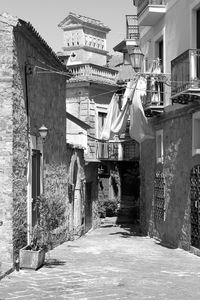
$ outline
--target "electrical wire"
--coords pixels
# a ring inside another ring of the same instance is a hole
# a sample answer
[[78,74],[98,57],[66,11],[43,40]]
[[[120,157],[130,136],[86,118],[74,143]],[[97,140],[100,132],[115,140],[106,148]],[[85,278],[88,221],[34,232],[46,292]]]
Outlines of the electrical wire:
[[[191,83],[191,81],[185,81],[171,80],[167,78],[168,79],[162,80],[158,78],[163,76],[170,75],[172,74],[168,73],[137,73],[136,75],[135,73],[135,78],[141,76],[149,79],[153,77],[156,78],[156,82],[165,84],[170,87],[172,83],[182,84],[182,85]],[[39,69],[44,71],[42,72],[37,72],[37,74],[42,74],[53,73],[58,74],[69,77],[69,76],[73,77],[74,76],[72,73],[68,72],[61,71],[49,65],[43,61],[34,57],[30,57],[32,58],[50,68],[51,69],[44,68],[40,66],[29,64],[35,69]],[[100,93],[101,94],[92,95],[91,98],[95,98],[100,96],[109,94],[113,93],[118,92],[125,89],[126,87],[126,85],[122,85],[122,86],[112,90],[108,92]],[[157,91],[138,89],[140,88],[136,88],[136,90],[140,91],[156,93]],[[160,94],[171,94],[171,92],[163,91],[159,91]],[[80,102],[85,101],[85,99],[81,100],[78,101]],[[78,103],[75,101],[71,102],[69,103]],[[130,89],[134,89],[135,88],[127,87]]]
[[35,69],[40,69],[44,71],[42,72],[37,72],[37,74],[45,74],[49,73],[49,74],[51,73],[58,74],[69,77],[70,75],[71,77],[74,75],[69,72],[59,71],[58,71],[46,69],[42,67],[38,66],[34,66]]

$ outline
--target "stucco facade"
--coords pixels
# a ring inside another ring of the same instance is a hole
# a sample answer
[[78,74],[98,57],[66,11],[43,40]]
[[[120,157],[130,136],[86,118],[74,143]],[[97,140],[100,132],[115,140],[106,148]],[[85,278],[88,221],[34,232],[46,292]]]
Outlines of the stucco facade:
[[[158,116],[151,114],[150,122],[155,132],[155,139],[146,141],[141,144],[141,159],[140,163],[141,181],[141,192],[140,196],[141,200],[141,226],[143,231],[153,237],[159,239],[162,243],[196,252],[194,239],[199,240],[197,209],[198,211],[197,198],[192,193],[198,189],[198,182],[193,188],[194,176],[198,177],[197,167],[200,163],[200,157],[198,151],[194,152],[194,148],[196,137],[198,131],[194,124],[194,117],[200,111],[199,94],[199,87],[195,90],[196,96],[186,89],[182,94],[181,86],[187,86],[193,79],[194,72],[198,83],[199,77],[196,69],[198,58],[198,11],[200,7],[200,1],[195,0],[189,1],[184,0],[180,1],[173,0],[157,2],[151,2],[145,11],[140,11],[140,6],[143,1],[134,1],[138,8],[138,21],[139,25],[146,24],[141,29],[140,47],[145,56],[144,76],[153,60],[159,58],[162,65],[162,72],[165,78],[163,91],[164,95],[163,110]],[[192,61],[189,56],[187,65],[182,59],[180,55],[187,52],[188,49],[194,49],[196,60]],[[173,86],[178,86],[180,94],[178,94],[173,98],[171,98]],[[189,96],[190,101],[185,101]],[[155,17],[153,20],[152,10]],[[173,71],[171,66],[175,66]],[[171,61],[177,58],[173,63]]]
[[93,63],[98,65],[105,66],[107,61],[107,57],[106,36],[110,29],[100,21],[87,17],[70,12],[68,16],[58,25],[63,31],[63,51],[62,55],[66,55],[70,57],[69,58],[68,65],[79,63]]

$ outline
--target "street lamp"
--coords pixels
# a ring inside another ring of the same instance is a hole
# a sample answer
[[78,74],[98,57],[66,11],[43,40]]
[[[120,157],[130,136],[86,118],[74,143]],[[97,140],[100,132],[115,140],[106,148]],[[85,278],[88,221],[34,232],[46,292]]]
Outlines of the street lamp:
[[43,125],[39,128],[39,132],[40,136],[41,137],[43,142],[45,141],[48,131],[48,128]]
[[126,47],[128,48],[128,54],[129,54],[132,66],[136,72],[139,72],[141,70],[143,62],[144,55],[141,50],[139,46],[140,45],[137,45],[133,46],[129,47],[131,46]]

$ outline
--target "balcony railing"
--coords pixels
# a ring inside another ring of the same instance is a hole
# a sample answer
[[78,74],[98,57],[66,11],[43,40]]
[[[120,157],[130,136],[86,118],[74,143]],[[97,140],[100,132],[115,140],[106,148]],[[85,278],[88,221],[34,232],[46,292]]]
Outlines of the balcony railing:
[[138,17],[145,11],[148,6],[165,6],[166,4],[166,0],[139,0],[138,3]]
[[81,64],[68,66],[68,70],[71,71],[71,72],[73,76],[67,81],[70,82],[87,81],[91,81],[103,83],[113,85],[111,84],[116,84],[117,77],[118,71],[109,68],[87,63],[89,64]]
[[138,19],[136,15],[126,15],[126,39],[139,39],[140,35],[139,32]]
[[149,117],[159,113],[162,113],[164,109],[164,84],[163,82],[165,78],[165,75],[161,73],[155,76],[155,73],[153,76],[152,74],[147,77],[147,92],[141,100],[142,100],[142,104],[146,115],[147,116]]
[[171,70],[172,76],[171,74],[172,85],[171,89],[172,99],[175,99],[175,101],[179,98],[185,93],[189,91],[190,92],[200,91],[200,49],[189,49],[183,53],[173,60],[171,62]]
[[118,142],[114,141],[104,142],[97,142],[97,158],[100,160],[111,160],[115,161],[126,160],[134,160],[139,159],[139,145],[136,141],[132,140],[130,141]]

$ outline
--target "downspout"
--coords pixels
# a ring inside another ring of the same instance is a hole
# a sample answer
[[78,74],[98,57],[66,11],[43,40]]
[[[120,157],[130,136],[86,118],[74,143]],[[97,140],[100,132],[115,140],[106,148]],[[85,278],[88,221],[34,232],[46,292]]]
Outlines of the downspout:
[[27,75],[29,75],[33,72],[32,71],[30,67],[26,62],[25,65],[24,69],[25,87],[25,102],[26,106],[27,124],[27,140],[28,144],[27,170],[27,244],[30,244],[31,240],[32,220],[32,199],[31,180],[31,157],[30,128],[30,122],[29,107],[28,88],[28,80]]

